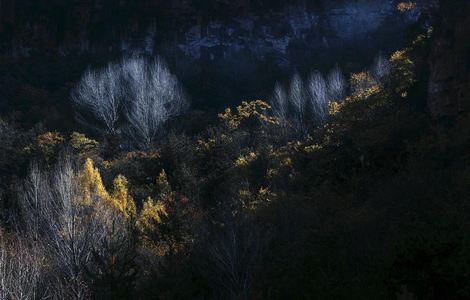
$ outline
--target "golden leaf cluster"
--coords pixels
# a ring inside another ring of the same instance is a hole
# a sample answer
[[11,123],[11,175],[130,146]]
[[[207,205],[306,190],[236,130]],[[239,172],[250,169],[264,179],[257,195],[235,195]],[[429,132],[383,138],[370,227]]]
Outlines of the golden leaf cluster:
[[231,108],[227,108],[224,112],[219,114],[219,118],[225,122],[230,129],[237,129],[240,125],[243,120],[253,117],[263,122],[270,124],[279,124],[279,120],[266,114],[267,110],[271,109],[271,106],[267,103],[261,100],[249,101],[251,102],[243,101],[237,108],[237,112],[233,113]]

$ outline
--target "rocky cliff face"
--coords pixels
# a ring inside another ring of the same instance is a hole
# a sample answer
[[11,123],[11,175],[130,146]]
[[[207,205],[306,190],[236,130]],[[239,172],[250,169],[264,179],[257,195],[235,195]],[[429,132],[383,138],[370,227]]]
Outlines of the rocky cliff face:
[[470,112],[470,106],[470,2],[465,0],[449,0],[441,2],[439,18],[432,47],[432,51],[429,59],[431,72],[430,76],[428,106],[430,112],[433,117],[438,118],[448,116],[454,116],[462,112]]
[[407,25],[418,17],[419,13],[417,9],[401,13],[396,10],[397,0],[293,0],[289,1],[273,0],[174,0],[118,0],[0,0],[0,63],[2,57],[9,63],[15,59],[26,62],[30,68],[42,74],[40,78],[50,76],[42,73],[46,66],[41,65],[44,57],[53,57],[70,76],[63,75],[48,79],[54,83],[46,86],[72,86],[86,66],[77,66],[80,57],[84,59],[82,64],[101,64],[124,55],[139,53],[163,56],[193,97],[193,104],[200,103],[206,107],[226,106],[244,99],[269,97],[275,82],[285,80],[295,71],[305,74],[315,69],[325,71],[338,64],[350,70],[364,68],[381,51],[386,53],[402,46],[401,42]]
[[234,1],[232,5],[225,4],[231,13],[221,17],[219,12],[209,16],[198,11],[190,1],[175,1],[170,4],[159,1],[143,1],[141,5],[136,6],[129,1],[114,1],[114,5],[104,1],[84,1],[68,6],[53,0],[46,11],[35,10],[34,2],[23,6],[13,0],[0,0],[0,35],[3,41],[1,46],[3,54],[18,57],[27,56],[38,51],[63,55],[95,53],[118,52],[128,53],[133,52],[158,53],[165,51],[175,53],[194,60],[219,60],[237,56],[242,53],[252,55],[260,59],[267,57],[275,57],[279,64],[289,64],[298,53],[320,48],[325,49],[337,46],[345,41],[357,38],[366,39],[371,36],[386,23],[395,27],[395,32],[399,31],[406,22],[416,17],[416,11],[407,13],[407,16],[397,15],[395,1],[358,0],[354,1],[315,1],[316,5],[301,3],[285,5],[275,10],[259,8],[255,10],[249,1]]
[[292,45],[297,41],[303,41],[309,43],[309,47],[316,48],[322,48],[337,44],[342,41],[364,36],[376,30],[389,18],[394,16],[394,7],[391,2],[357,1],[356,2],[344,3],[324,6],[322,11],[315,10],[309,11],[301,6],[290,6],[279,12],[271,12],[262,16],[248,15],[225,23],[218,21],[212,21],[205,25],[198,24],[190,27],[182,36],[178,46],[185,54],[196,59],[200,58],[202,52],[207,51],[212,58],[218,50],[225,56],[241,51],[246,50],[263,56],[272,53],[282,56],[287,55]]

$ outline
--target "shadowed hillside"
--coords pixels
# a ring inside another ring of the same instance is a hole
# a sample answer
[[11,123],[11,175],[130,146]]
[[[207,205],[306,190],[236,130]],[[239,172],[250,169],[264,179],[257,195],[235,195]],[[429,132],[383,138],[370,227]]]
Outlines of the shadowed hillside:
[[[409,2],[340,1],[300,2],[285,5],[281,1],[241,2],[216,1],[146,2],[79,2],[89,18],[74,36],[70,30],[76,19],[63,17],[77,11],[78,2],[12,2],[2,0],[2,34],[11,34],[4,42],[0,70],[0,299],[470,299],[470,220],[470,181],[469,40],[469,1]],[[34,11],[30,24],[43,22],[44,36],[26,37],[27,27],[21,18]],[[87,32],[103,14],[112,20],[104,32],[96,31],[96,41]],[[6,48],[11,41],[29,43],[29,51],[15,54]],[[125,38],[130,37],[127,48],[116,48],[115,37]],[[61,41],[51,27],[66,23]],[[243,99],[220,99],[223,92]],[[75,42],[65,46],[68,33]],[[284,53],[283,59],[265,53]],[[239,87],[247,80],[251,85],[245,89]],[[143,18],[129,17],[138,12]]]

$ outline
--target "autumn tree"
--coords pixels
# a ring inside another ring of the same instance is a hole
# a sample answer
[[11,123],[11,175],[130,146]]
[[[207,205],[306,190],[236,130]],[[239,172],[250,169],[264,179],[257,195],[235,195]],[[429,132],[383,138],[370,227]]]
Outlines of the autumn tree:
[[113,191],[109,193],[104,185],[99,171],[93,164],[91,159],[86,160],[81,171],[75,169],[70,159],[64,159],[58,163],[53,172],[44,172],[34,165],[26,182],[21,202],[23,220],[22,225],[32,240],[39,241],[38,247],[46,254],[52,267],[53,286],[64,297],[70,299],[81,299],[88,296],[95,291],[95,284],[104,280],[117,286],[134,276],[133,263],[136,245],[132,237],[133,228],[128,220],[135,212],[135,205],[127,190],[127,181],[122,175],[116,178]]

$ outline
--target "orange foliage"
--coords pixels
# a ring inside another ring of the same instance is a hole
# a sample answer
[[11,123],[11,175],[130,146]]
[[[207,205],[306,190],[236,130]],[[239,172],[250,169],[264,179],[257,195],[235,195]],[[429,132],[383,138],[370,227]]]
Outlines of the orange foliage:
[[402,2],[398,3],[397,8],[400,12],[403,12],[411,10],[416,8],[417,6],[418,5],[414,2],[409,1],[407,2]]

